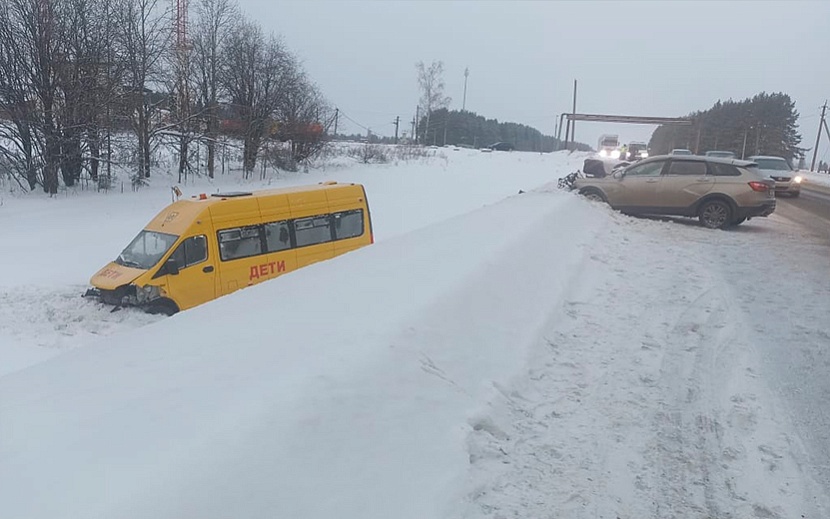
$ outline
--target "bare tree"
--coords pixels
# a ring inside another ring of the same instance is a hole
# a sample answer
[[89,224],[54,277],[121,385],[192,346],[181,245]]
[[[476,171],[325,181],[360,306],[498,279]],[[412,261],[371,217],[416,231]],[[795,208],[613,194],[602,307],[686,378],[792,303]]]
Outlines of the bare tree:
[[[112,163],[110,136],[114,129],[131,129],[135,136],[137,152],[135,181],[149,177],[152,151],[164,135],[174,135],[180,154],[179,173],[187,173],[190,141],[202,137],[208,144],[208,175],[214,175],[219,125],[220,100],[230,101],[225,112],[235,112],[244,138],[243,165],[247,177],[253,170],[262,146],[273,141],[290,142],[287,162],[293,165],[306,160],[322,149],[325,132],[334,119],[331,108],[295,58],[275,35],[266,37],[257,25],[248,21],[239,22],[235,0],[201,0],[192,46],[179,42],[172,46],[171,6],[163,0],[2,0],[5,16],[0,16],[0,136],[4,141],[0,154],[4,167],[11,167],[18,182],[32,189],[41,184],[48,193],[56,193],[60,182],[70,187],[87,171],[96,180],[103,160],[107,165],[107,177]],[[282,161],[286,146],[274,146]]]
[[0,17],[0,117],[6,121],[0,122],[0,138],[8,143],[10,147],[0,146],[0,153],[6,164],[10,166],[13,176],[20,182],[22,178],[32,191],[42,180],[37,176],[41,163],[38,133],[38,112],[37,101],[30,81],[31,57],[26,46],[19,44],[22,37],[16,16],[8,16]]
[[426,141],[431,114],[434,110],[447,107],[452,99],[444,95],[443,68],[443,61],[434,61],[427,67],[421,60],[416,65],[419,88],[421,92],[420,107],[426,115],[426,122],[424,130],[424,142]]
[[200,0],[196,8],[197,17],[193,37],[193,67],[195,75],[195,86],[197,93],[197,105],[202,108],[205,124],[205,136],[207,143],[207,162],[208,176],[213,178],[215,173],[215,153],[219,127],[218,108],[220,89],[221,56],[238,15],[238,7],[229,0]]
[[170,48],[171,35],[169,7],[160,7],[159,0],[121,0],[120,9],[121,16],[120,29],[118,36],[126,71],[125,77],[129,108],[133,130],[138,140],[138,178],[149,178],[153,131],[152,119],[164,102],[160,95],[152,96],[152,87],[158,87],[162,80],[162,59]]
[[40,163],[43,167],[43,186],[46,193],[57,194],[60,150],[59,133],[57,128],[55,115],[57,91],[56,64],[56,51],[58,47],[58,35],[52,0],[7,0],[5,16],[9,19],[12,31],[13,43],[21,48],[19,55],[24,67],[21,71],[37,106],[36,117],[33,127],[37,130],[31,134],[37,139],[42,139]]
[[256,163],[258,153],[265,137],[273,132],[275,128],[272,117],[277,108],[280,96],[285,91],[280,88],[286,72],[294,64],[294,59],[285,48],[280,40],[273,36],[266,40],[259,27],[248,21],[239,24],[229,39],[225,52],[223,62],[222,82],[230,98],[232,106],[243,122],[245,128],[243,148],[243,168],[246,178],[252,173]]
[[60,106],[57,112],[61,137],[61,172],[65,184],[71,187],[79,178],[88,158],[90,177],[97,181],[100,157],[100,126],[112,85],[109,72],[111,68],[109,33],[112,13],[112,8],[110,0],[63,0],[59,5],[58,15],[61,44],[56,55],[56,66]]
[[166,87],[169,94],[169,114],[164,124],[155,129],[153,133],[172,136],[178,152],[178,181],[181,183],[191,169],[190,152],[190,144],[197,138],[195,122],[199,116],[198,112],[194,114],[192,108],[192,95],[194,78],[192,63],[192,50],[186,41],[178,41],[173,51],[169,53],[167,62]]
[[324,136],[334,121],[333,111],[317,88],[295,62],[283,75],[280,99],[276,114],[278,122],[278,136],[280,140],[290,142],[290,167],[296,167],[297,163],[306,161],[320,151],[326,143]]

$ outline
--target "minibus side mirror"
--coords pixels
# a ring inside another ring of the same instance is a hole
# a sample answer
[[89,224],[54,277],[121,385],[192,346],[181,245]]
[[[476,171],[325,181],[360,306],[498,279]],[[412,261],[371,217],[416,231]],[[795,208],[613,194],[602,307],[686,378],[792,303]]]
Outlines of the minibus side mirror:
[[169,258],[166,262],[164,268],[164,273],[171,275],[179,275],[179,269],[176,258]]

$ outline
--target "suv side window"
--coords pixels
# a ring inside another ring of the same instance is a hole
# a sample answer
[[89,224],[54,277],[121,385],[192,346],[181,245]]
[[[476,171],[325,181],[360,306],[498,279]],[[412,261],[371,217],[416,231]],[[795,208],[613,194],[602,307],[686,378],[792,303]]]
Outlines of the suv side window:
[[709,170],[711,175],[716,176],[740,176],[741,172],[733,165],[729,164],[725,164],[712,162],[713,163],[709,163]]
[[701,161],[692,161],[672,160],[667,174],[674,176],[705,176],[707,171],[706,163]]
[[652,177],[660,176],[665,163],[665,161],[658,161],[645,164],[636,165],[625,170],[625,176]]

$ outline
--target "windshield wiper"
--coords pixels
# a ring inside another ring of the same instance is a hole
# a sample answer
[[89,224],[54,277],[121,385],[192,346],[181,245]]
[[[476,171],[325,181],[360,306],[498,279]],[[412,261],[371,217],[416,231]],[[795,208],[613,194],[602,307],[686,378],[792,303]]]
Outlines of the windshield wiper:
[[118,257],[119,262],[124,266],[136,268],[141,268],[141,265],[139,263],[125,259],[121,253]]

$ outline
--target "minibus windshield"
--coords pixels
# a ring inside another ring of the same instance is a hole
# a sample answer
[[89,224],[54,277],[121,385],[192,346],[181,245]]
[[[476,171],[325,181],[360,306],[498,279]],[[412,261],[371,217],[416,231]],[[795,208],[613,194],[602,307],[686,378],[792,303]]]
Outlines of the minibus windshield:
[[179,236],[151,231],[142,230],[136,237],[122,252],[115,261],[119,265],[147,270],[154,266],[176,241]]

